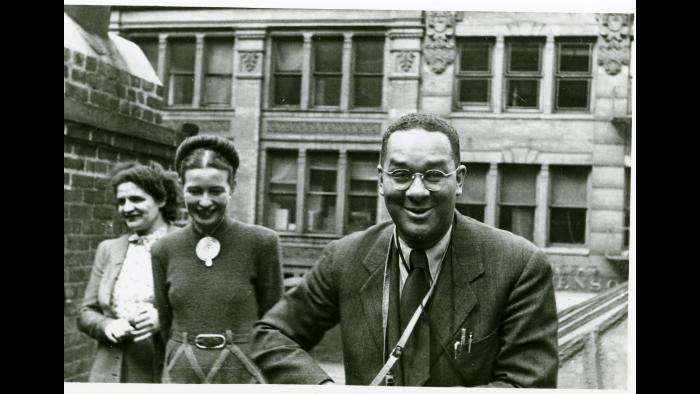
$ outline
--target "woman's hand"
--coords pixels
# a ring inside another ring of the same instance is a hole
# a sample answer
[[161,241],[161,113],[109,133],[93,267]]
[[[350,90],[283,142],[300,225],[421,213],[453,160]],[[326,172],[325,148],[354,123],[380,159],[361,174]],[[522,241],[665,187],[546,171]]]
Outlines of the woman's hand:
[[111,342],[115,343],[119,342],[123,338],[132,334],[133,327],[128,320],[124,319],[116,319],[107,324],[104,330],[106,336]]
[[132,322],[132,325],[135,330],[131,333],[134,337],[134,342],[137,342],[146,339],[151,336],[160,328],[160,324],[157,309],[153,308],[148,308],[139,313]]

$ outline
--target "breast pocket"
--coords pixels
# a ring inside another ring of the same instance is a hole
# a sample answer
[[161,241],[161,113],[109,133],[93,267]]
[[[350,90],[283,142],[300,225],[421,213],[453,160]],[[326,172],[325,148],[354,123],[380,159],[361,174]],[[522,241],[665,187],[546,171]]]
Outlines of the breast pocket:
[[[498,329],[495,329],[486,335],[478,338],[473,338],[469,347],[469,331],[466,332],[466,343],[457,353],[456,361],[458,366],[463,370],[466,376],[482,376],[490,381],[492,366],[498,351]],[[459,333],[454,341],[459,341],[461,336]]]

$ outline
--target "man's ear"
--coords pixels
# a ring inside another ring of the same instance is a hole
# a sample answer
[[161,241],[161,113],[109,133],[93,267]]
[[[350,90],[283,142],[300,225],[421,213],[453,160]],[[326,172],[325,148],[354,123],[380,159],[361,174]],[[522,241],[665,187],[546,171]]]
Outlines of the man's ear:
[[378,191],[380,196],[384,196],[383,183],[383,175],[382,166],[380,165],[377,166],[378,174]]
[[456,177],[457,185],[456,195],[461,195],[463,191],[464,182],[466,178],[466,176],[467,170],[465,165],[461,164],[457,169],[456,173]]

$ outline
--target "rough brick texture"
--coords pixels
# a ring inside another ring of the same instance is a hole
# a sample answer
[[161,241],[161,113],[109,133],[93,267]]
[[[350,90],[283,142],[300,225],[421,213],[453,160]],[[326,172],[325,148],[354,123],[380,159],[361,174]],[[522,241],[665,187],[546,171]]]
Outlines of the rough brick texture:
[[162,109],[163,95],[162,87],[121,70],[94,57],[64,47],[64,86],[67,96],[83,102],[89,101],[91,105],[111,111],[118,111],[126,103],[133,103],[129,114],[150,123],[157,123],[154,113]]
[[[107,178],[109,172],[119,162],[135,160],[144,163],[155,161],[170,169],[177,143],[183,138],[174,131],[155,124],[161,121],[162,90],[155,89],[153,84],[145,84],[137,77],[94,58],[64,47],[64,281],[65,302],[64,311],[64,381],[87,381],[88,373],[93,361],[96,341],[77,330],[76,323],[77,314],[90,274],[97,245],[102,241],[125,233],[126,228],[117,215],[114,195]],[[143,97],[143,103],[126,100],[126,91],[134,92],[137,97]]]

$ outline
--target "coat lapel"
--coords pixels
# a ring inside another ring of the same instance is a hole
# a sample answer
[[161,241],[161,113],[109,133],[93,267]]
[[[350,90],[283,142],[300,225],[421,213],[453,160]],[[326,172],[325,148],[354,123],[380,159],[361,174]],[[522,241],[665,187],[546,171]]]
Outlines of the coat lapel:
[[363,262],[363,264],[369,275],[369,277],[360,288],[360,296],[365,319],[368,325],[371,336],[380,354],[382,353],[383,343],[383,339],[382,324],[383,320],[382,313],[382,299],[383,289],[384,267],[388,254],[389,246],[394,226],[389,226],[383,229],[370,249]]
[[[456,213],[455,229],[451,246],[451,264],[443,268],[436,286],[435,302],[432,306],[431,320],[435,323],[431,325],[437,330],[435,337],[442,342],[444,346],[433,350],[441,354],[444,350],[453,348],[454,338],[462,324],[476,305],[478,298],[470,284],[484,273],[480,245],[480,237],[466,217]],[[452,311],[446,314],[445,311]]]

